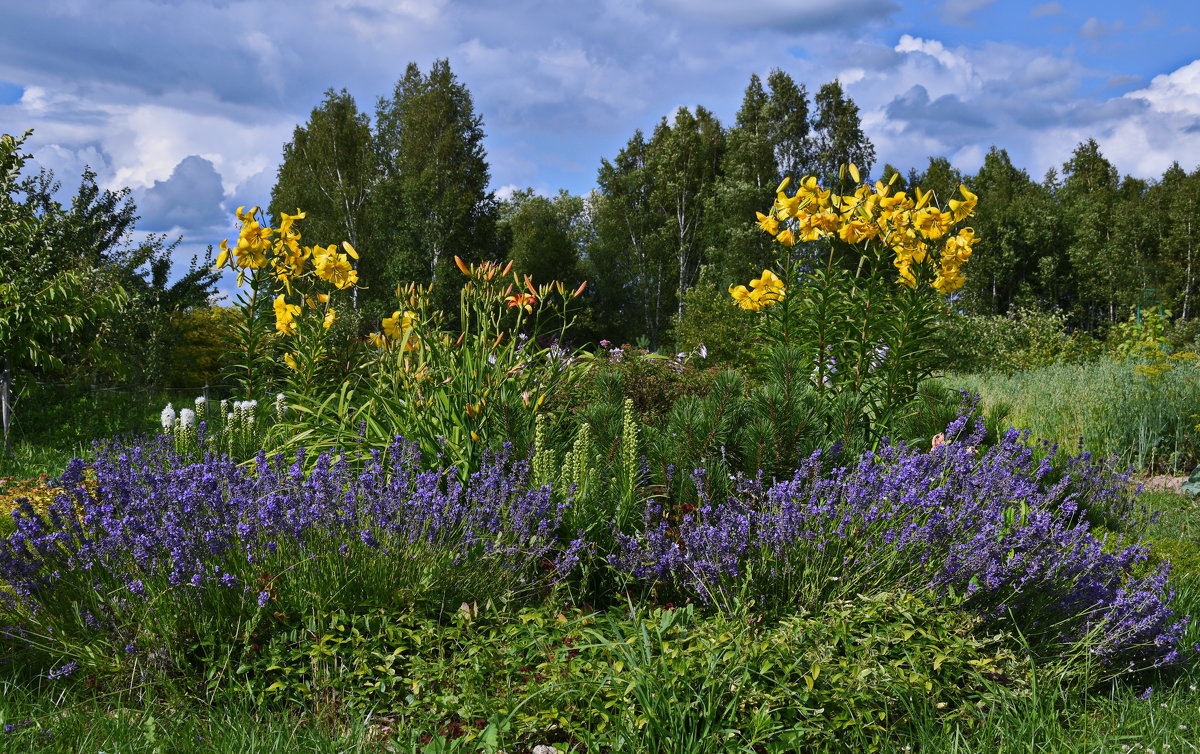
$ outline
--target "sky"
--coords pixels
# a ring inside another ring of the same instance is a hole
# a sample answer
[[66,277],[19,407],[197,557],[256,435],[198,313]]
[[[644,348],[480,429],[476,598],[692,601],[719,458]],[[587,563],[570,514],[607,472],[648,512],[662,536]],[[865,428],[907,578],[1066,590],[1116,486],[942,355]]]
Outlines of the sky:
[[1155,179],[1175,160],[1190,171],[1200,166],[1200,7],[1191,0],[1156,2],[981,0],[587,0],[246,0],[5,0],[0,6],[0,134],[35,129],[26,146],[37,166],[54,170],[68,200],[87,165],[106,189],[130,188],[139,209],[139,230],[181,237],[180,260],[236,234],[232,212],[238,205],[266,205],[284,145],[330,87],[348,90],[367,114],[392,90],[411,60],[425,70],[442,57],[471,93],[484,127],[492,190],[502,197],[523,186],[551,196],[562,187],[578,195],[593,189],[602,157],[612,159],[637,128],[647,132],[682,106],[703,105],[731,126],[750,76],[781,68],[812,92],[836,77],[860,109],[864,130],[875,146],[879,165],[922,168],[930,156],[944,156],[965,173],[977,170],[990,146],[1001,147],[1036,180],[1067,160],[1077,143],[1093,137],[1122,174]]

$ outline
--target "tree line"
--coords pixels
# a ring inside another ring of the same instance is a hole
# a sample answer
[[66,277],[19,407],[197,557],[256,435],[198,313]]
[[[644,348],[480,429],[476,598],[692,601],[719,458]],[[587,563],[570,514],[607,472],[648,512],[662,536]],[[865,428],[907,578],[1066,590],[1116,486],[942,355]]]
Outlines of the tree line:
[[[458,282],[450,271],[451,258],[512,257],[519,272],[541,279],[589,280],[586,337],[669,346],[689,291],[704,275],[718,292],[770,265],[777,249],[754,224],[755,212],[768,207],[782,178],[814,175],[828,188],[839,183],[839,165],[854,162],[865,178],[876,165],[875,149],[862,130],[858,108],[835,79],[812,93],[782,70],[751,76],[733,123],[727,127],[706,107],[682,108],[647,131],[638,128],[616,155],[600,160],[596,189],[586,195],[539,196],[529,188],[499,201],[490,191],[482,121],[465,86],[441,59],[426,74],[411,63],[390,96],[378,98],[373,123],[346,91],[329,90],[285,148],[270,206],[272,214],[304,208],[316,243],[345,237],[365,247],[360,278],[369,286],[363,303],[369,316],[390,310],[395,285],[412,281],[432,284],[445,305],[452,306]],[[1096,332],[1140,307],[1162,308],[1181,318],[1195,317],[1200,172],[1174,165],[1154,182],[1120,175],[1092,139],[1078,145],[1064,165],[1036,181],[994,146],[975,175],[961,173],[942,156],[895,178],[900,189],[919,184],[945,203],[963,183],[981,197],[974,226],[982,239],[971,261],[967,284],[952,303],[957,311],[1002,315],[1018,307],[1063,311],[1071,326]],[[877,173],[884,182],[900,171],[886,163]]]
[[774,70],[765,83],[753,75],[735,126],[728,129],[705,107],[680,108],[671,120],[664,117],[648,134],[639,129],[612,160],[601,160],[597,189],[584,197],[562,192],[547,198],[524,189],[501,201],[490,192],[482,125],[469,92],[441,59],[426,73],[411,63],[390,96],[377,100],[373,123],[348,92],[330,90],[285,147],[269,209],[272,216],[302,208],[312,216],[307,232],[317,244],[344,237],[365,248],[359,276],[367,288],[363,303],[368,315],[390,311],[394,287],[407,282],[432,283],[437,300],[452,308],[460,281],[451,273],[451,260],[510,257],[519,274],[571,283],[590,280],[585,335],[625,342],[644,337],[653,347],[669,343],[687,291],[696,284],[702,267],[713,267],[718,277],[740,276],[770,263],[772,246],[746,219],[771,203],[780,175],[810,173],[831,178],[841,163],[853,161],[868,172],[875,159],[873,147],[862,131],[857,108],[836,81],[823,85],[813,97],[784,71]]
[[[726,126],[705,106],[685,107],[646,130],[636,128],[622,149],[599,162],[595,189],[581,197],[562,190],[548,198],[525,188],[501,200],[491,192],[482,120],[466,87],[442,59],[424,73],[414,62],[369,116],[348,92],[329,90],[285,146],[267,211],[273,216],[304,209],[305,244],[331,244],[347,239],[363,252],[358,276],[365,286],[356,317],[363,333],[395,308],[395,288],[408,282],[431,283],[437,305],[453,313],[461,280],[452,261],[511,258],[519,274],[589,286],[576,337],[583,341],[642,342],[656,348],[672,346],[688,317],[717,317],[722,308],[708,303],[770,265],[779,248],[754,225],[755,212],[769,207],[782,178],[814,175],[827,187],[837,187],[842,163],[855,163],[866,179],[876,167],[875,149],[862,130],[858,108],[835,79],[811,93],[783,70],[751,76],[732,124]],[[1155,181],[1122,176],[1091,139],[1078,145],[1062,167],[1035,181],[1000,148],[992,146],[978,172],[964,175],[940,155],[903,175],[889,163],[874,171],[879,179],[932,190],[944,205],[964,183],[981,198],[973,223],[981,239],[968,266],[967,284],[951,302],[956,311],[1001,316],[1021,307],[1061,312],[1071,328],[1099,333],[1140,307],[1168,311],[1177,318],[1196,319],[1200,229],[1200,168],[1172,165]],[[69,207],[55,201],[59,183],[49,171],[25,177],[21,137],[0,139],[0,349],[19,367],[106,380],[170,381],[172,338],[209,338],[220,312],[207,307],[217,279],[205,263],[195,264],[181,280],[170,282],[171,245],[163,235],[133,242],[137,213],[128,191],[102,191],[87,170]],[[707,319],[685,329],[703,333]]]

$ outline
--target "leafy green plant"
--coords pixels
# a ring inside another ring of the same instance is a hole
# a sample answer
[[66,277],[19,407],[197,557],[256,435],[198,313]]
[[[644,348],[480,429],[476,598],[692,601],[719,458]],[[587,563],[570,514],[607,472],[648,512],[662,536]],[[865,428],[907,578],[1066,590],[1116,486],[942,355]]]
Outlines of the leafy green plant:
[[861,183],[855,165],[842,167],[842,183],[849,174],[855,187],[853,194],[839,195],[822,188],[813,177],[805,177],[791,197],[784,192],[790,180],[783,181],[768,215],[759,212],[759,226],[782,244],[775,271],[767,270],[749,284],[729,288],[739,307],[760,313],[760,331],[765,345],[796,347],[804,351],[812,373],[807,377],[818,395],[833,408],[843,426],[861,423],[876,442],[907,415],[919,384],[935,372],[942,357],[935,349],[936,327],[945,310],[941,298],[959,289],[965,280],[962,270],[978,240],[971,228],[953,229],[972,215],[977,199],[964,185],[961,200],[951,200],[946,211],[934,206],[932,193],[914,187],[912,196],[878,181],[873,188]]
[[700,271],[697,283],[684,293],[682,313],[678,316],[675,328],[676,346],[682,352],[697,352],[702,346],[706,355],[705,364],[716,367],[733,368],[746,364],[755,345],[756,336],[750,334],[754,324],[753,314],[738,307],[723,295],[724,291],[717,285],[713,268],[703,267]]
[[[530,278],[510,282],[500,264],[486,263],[469,267],[459,259],[461,270],[468,279],[461,290],[458,323],[451,329],[443,312],[434,310],[429,288],[413,285],[401,290],[403,308],[383,320],[383,332],[369,336],[378,349],[361,384],[344,383],[341,390],[322,400],[296,400],[296,416],[284,448],[304,447],[310,451],[342,447],[353,441],[367,449],[388,447],[398,434],[418,443],[426,456],[444,458],[465,476],[478,468],[483,452],[509,442],[522,454],[532,443],[536,417],[547,401],[583,373],[579,358],[561,345],[570,326],[569,303],[582,293],[583,285],[573,292],[556,283],[535,287]],[[557,324],[557,332],[543,332],[543,317]]]
[[978,315],[955,312],[947,313],[938,330],[938,348],[945,356],[943,369],[948,372],[966,373],[977,372],[998,372],[1009,374],[1061,363],[1080,363],[1100,355],[1101,345],[1089,335],[1079,330],[1067,332],[1067,316],[1061,313],[1018,307],[1004,315]]
[[1028,664],[1018,654],[1013,636],[980,634],[972,621],[953,610],[908,594],[882,593],[829,605],[818,613],[793,615],[778,622],[761,623],[750,604],[730,615],[703,613],[690,605],[649,610],[635,605],[600,614],[549,605],[517,609],[465,603],[439,618],[404,610],[342,611],[285,619],[240,668],[240,676],[259,701],[290,702],[323,719],[352,718],[366,710],[398,727],[439,732],[486,750],[535,745],[621,751],[874,751],[885,750],[888,738],[904,731],[915,709],[943,721],[970,726],[982,707],[1027,693]]

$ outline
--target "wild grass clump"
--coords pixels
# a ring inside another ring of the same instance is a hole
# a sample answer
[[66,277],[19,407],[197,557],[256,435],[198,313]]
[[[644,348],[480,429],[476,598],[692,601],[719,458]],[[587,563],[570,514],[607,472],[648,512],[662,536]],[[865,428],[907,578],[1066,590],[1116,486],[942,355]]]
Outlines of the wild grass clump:
[[1108,358],[1085,363],[1052,365],[1006,375],[997,373],[961,375],[945,378],[944,383],[979,394],[984,410],[1005,409],[1012,425],[1029,430],[1034,436],[1072,447],[1082,442],[1082,448],[1100,456],[1116,456],[1121,462],[1145,470],[1187,474],[1200,463],[1200,434],[1196,429],[1200,414],[1200,372],[1189,362],[1158,374],[1138,374],[1133,363]]

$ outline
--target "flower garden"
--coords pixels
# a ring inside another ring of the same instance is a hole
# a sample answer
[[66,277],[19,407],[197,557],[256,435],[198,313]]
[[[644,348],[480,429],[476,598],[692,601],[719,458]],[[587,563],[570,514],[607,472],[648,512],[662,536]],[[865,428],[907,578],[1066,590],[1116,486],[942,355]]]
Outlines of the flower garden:
[[[304,246],[302,211],[271,224],[255,209],[239,208],[240,238],[222,245],[217,266],[235,269],[241,290],[235,336],[237,396],[161,408],[161,432],[133,438],[103,438],[49,481],[4,493],[13,510],[0,539],[3,746],[14,750],[547,752],[1044,751],[1191,750],[1196,647],[1194,551],[1184,497],[1141,494],[1130,467],[1106,456],[1064,448],[1002,423],[973,396],[938,383],[937,335],[948,301],[969,273],[976,197],[965,188],[942,208],[930,192],[864,184],[851,164],[838,194],[805,177],[791,193],[786,180],[757,225],[780,243],[776,267],[729,291],[728,305],[753,313],[756,330],[741,369],[707,369],[702,350],[665,356],[605,343],[593,350],[572,346],[573,305],[585,289],[513,275],[511,262],[455,263],[462,282],[458,311],[437,311],[422,285],[399,287],[395,312],[345,343],[333,325],[354,307],[359,253],[352,245]],[[356,381],[333,378],[349,362]]]

